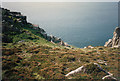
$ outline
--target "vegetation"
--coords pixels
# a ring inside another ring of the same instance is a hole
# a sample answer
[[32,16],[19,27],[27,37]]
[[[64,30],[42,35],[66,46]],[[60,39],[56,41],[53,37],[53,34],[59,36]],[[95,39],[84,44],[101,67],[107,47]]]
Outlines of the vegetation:
[[[103,69],[113,74],[115,78],[119,79],[118,74],[119,73],[118,69],[118,63],[120,60],[119,56],[120,54],[120,49],[118,48],[111,48],[100,46],[92,48],[93,49],[87,48],[73,48],[57,45],[59,44],[52,43],[43,38],[38,32],[38,30],[31,30],[29,25],[27,24],[22,24],[18,22],[13,22],[13,23],[7,21],[3,22],[3,31],[2,56],[2,67],[3,71],[2,73],[4,81],[6,79],[17,79],[21,80],[36,79],[36,80],[41,79],[92,79],[101,79],[101,77],[105,76],[105,74],[95,67],[94,67],[91,65],[86,66],[89,70],[85,73],[80,73],[69,77],[65,77],[66,74],[75,69],[83,65],[91,63],[96,63],[100,64]],[[3,11],[3,16],[7,14],[9,12]],[[7,16],[10,18],[14,21],[16,20],[16,18]],[[99,62],[102,61],[104,62]]]

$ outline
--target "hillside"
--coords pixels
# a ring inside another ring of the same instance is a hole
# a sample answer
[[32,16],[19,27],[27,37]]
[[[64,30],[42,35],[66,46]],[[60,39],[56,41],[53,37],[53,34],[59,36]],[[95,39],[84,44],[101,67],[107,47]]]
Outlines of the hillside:
[[[96,79],[100,80],[105,76],[110,74],[105,73],[108,72],[114,75],[111,76],[103,79],[113,79],[112,77],[117,78],[113,80],[119,79],[118,72],[119,74],[118,65],[120,52],[120,48],[114,48],[101,46],[95,47],[89,46],[85,48],[77,48],[69,45],[62,41],[61,39],[54,36],[48,36],[44,30],[45,29],[40,28],[40,27],[26,21],[27,16],[23,16],[20,12],[12,12],[9,10],[2,8],[2,27],[3,31],[2,36],[2,64],[2,74],[3,80],[11,79],[10,80],[10,81],[16,79],[23,81],[21,80],[37,79],[35,80],[44,79],[84,79],[91,80]],[[72,71],[80,67],[84,65],[84,71],[79,72],[68,76],[67,74]],[[95,65],[94,66],[95,63],[99,64],[103,70],[102,70]]]

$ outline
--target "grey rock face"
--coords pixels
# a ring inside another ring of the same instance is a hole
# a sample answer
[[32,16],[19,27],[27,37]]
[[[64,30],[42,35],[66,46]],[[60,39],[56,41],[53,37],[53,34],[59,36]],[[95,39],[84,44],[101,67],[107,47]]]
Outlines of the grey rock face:
[[114,33],[113,34],[113,38],[108,40],[105,44],[104,46],[107,47],[111,47],[120,48],[120,28],[118,27],[116,27]]

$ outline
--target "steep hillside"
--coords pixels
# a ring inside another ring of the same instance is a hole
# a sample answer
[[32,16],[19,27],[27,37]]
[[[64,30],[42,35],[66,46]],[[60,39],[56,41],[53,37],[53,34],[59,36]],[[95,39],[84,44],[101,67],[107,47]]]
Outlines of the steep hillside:
[[[53,36],[48,36],[44,30],[33,24],[26,21],[26,16],[22,16],[20,12],[10,12],[12,11],[6,9],[2,9],[2,26],[3,30],[2,37],[3,41],[2,46],[3,44],[2,51],[2,70],[3,70],[2,74],[3,80],[9,79],[8,80],[10,81],[16,79],[23,81],[21,80],[37,79],[35,80],[44,79],[84,79],[91,80],[96,79],[101,80],[102,78],[104,79],[114,79],[110,77],[112,77],[117,78],[113,80],[119,79],[118,73],[119,73],[118,67],[120,51],[120,48],[114,48],[99,46],[100,47],[95,47],[89,46],[85,48],[76,48],[68,45],[58,38]],[[84,71],[78,72],[75,74],[67,76],[66,75],[70,72],[84,65]],[[114,75],[104,78],[107,74],[108,76],[107,72],[108,72]],[[102,72],[97,66],[96,63],[100,65],[103,70]]]
[[8,43],[14,43],[18,42],[23,41],[24,38],[24,41],[31,41],[29,40],[35,41],[39,40],[40,37],[42,42],[43,38],[44,39],[47,41],[51,42],[51,43],[60,45],[65,46],[71,47],[66,43],[61,40],[61,39],[51,35],[52,36],[47,35],[47,34],[44,29],[41,28],[37,25],[27,22],[27,17],[22,15],[20,12],[12,12],[9,10],[2,8],[2,24],[3,28],[2,26],[3,35],[2,40],[3,38],[3,42]]

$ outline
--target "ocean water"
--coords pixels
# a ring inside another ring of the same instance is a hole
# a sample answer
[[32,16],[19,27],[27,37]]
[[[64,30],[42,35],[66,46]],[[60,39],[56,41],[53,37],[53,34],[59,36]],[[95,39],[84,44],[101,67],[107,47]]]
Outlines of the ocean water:
[[116,26],[117,28],[118,24],[118,3],[116,2],[48,2],[45,3],[41,2],[36,3],[30,2],[32,3],[24,2],[19,3],[17,2],[4,2],[3,4],[2,2],[2,7],[7,8],[13,11],[17,11],[22,12],[22,14],[27,16],[27,20],[32,23],[39,25],[42,29],[43,28],[50,36],[51,34],[57,37],[59,37],[64,41],[71,45],[78,47],[84,47],[89,45],[98,46],[103,46],[108,39],[112,38],[113,32]]

